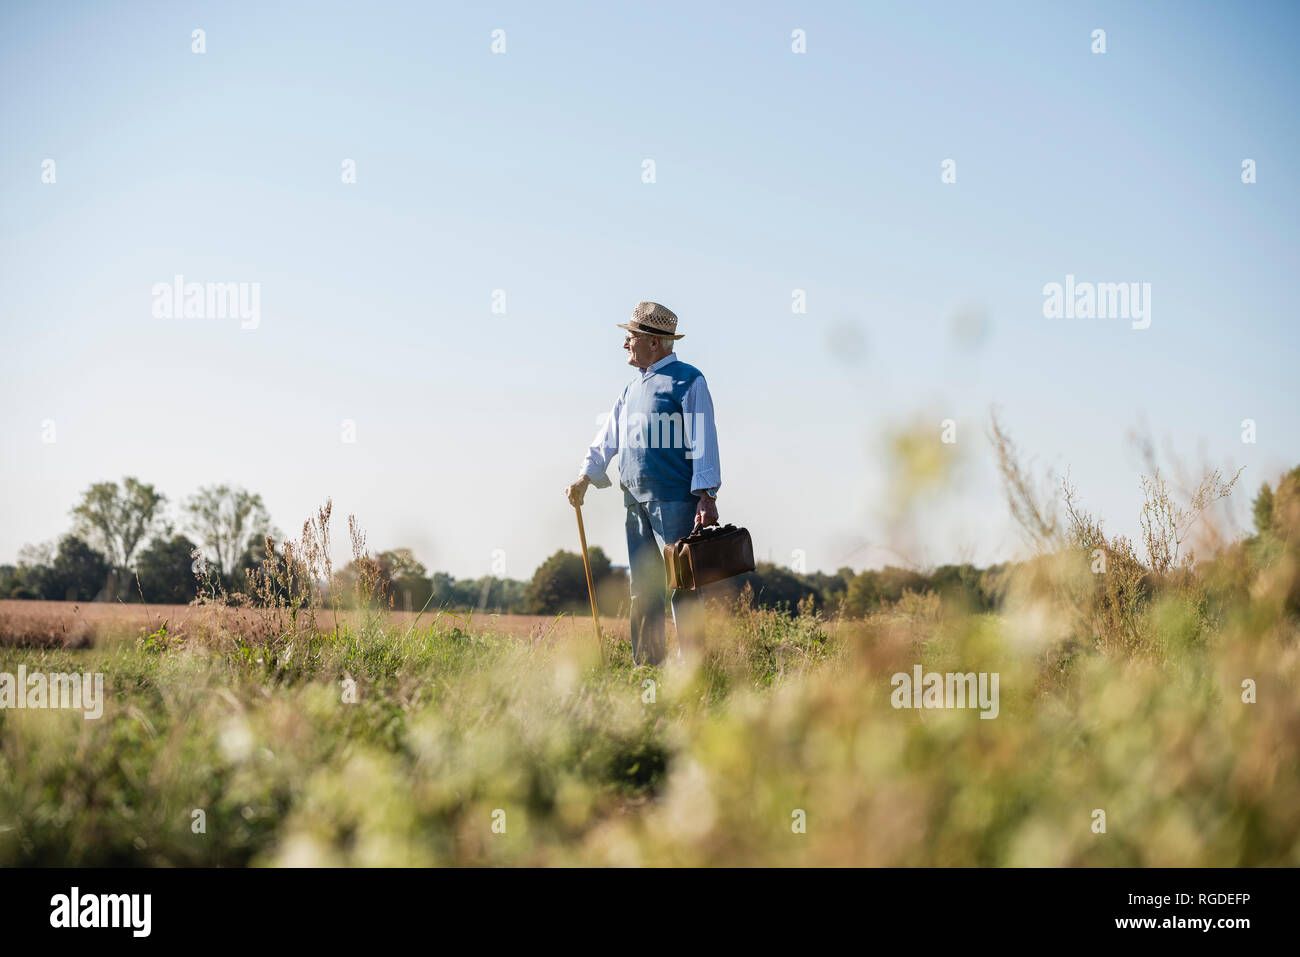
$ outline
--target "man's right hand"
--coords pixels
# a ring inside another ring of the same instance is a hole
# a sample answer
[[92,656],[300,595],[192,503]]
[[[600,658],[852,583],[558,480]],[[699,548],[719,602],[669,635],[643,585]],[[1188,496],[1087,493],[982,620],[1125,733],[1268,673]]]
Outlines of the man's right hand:
[[570,504],[576,507],[583,504],[586,489],[591,481],[585,476],[584,475],[565,489],[565,494]]

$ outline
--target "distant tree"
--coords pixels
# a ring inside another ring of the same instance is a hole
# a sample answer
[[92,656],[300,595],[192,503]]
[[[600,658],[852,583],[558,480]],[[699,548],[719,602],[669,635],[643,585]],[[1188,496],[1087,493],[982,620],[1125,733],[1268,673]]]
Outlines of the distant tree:
[[188,529],[200,544],[204,555],[228,580],[243,568],[260,563],[260,558],[254,559],[252,553],[264,548],[264,538],[272,532],[270,517],[259,495],[242,488],[222,484],[202,487],[184,503]]
[[806,596],[820,597],[818,590],[801,575],[795,573],[787,567],[768,562],[758,562],[754,571],[743,574],[706,587],[704,594],[710,597],[731,598],[738,595],[748,584],[752,591],[754,605],[772,608],[794,609]]
[[526,602],[527,582],[508,578],[492,578],[486,601],[482,607],[486,612],[509,614],[521,614],[525,612]]
[[54,554],[54,546],[48,542],[34,545],[28,544],[21,547],[18,554],[18,564],[14,573],[14,578],[6,597],[18,599],[42,599],[50,587],[49,580]]
[[[495,614],[517,614],[530,613],[527,596],[528,583],[519,580],[486,576],[475,579],[457,579],[445,572],[435,572],[426,580],[429,584],[428,608],[462,612],[481,612]],[[425,606],[423,600],[418,602],[412,601],[413,611]]]
[[[1245,540],[1244,546],[1251,563],[1259,569],[1275,565],[1284,560],[1300,567],[1300,465],[1280,477],[1274,489],[1265,482],[1251,505],[1256,534]],[[1293,576],[1285,598],[1285,607],[1291,614],[1300,614],[1300,576]]]
[[41,599],[45,578],[49,572],[48,566],[20,565],[0,565],[0,599]]
[[156,537],[139,554],[136,572],[143,601],[164,604],[187,604],[196,596],[198,582],[193,570],[195,543],[184,535],[175,535],[169,538]]
[[818,596],[818,606],[827,610],[836,608],[846,599],[849,584],[856,575],[851,568],[842,567],[833,574],[815,572],[799,577],[813,588]]
[[1300,487],[1300,465],[1281,477],[1275,492],[1270,520],[1273,532],[1281,539],[1294,545],[1300,545]]
[[488,577],[478,579],[451,579],[450,591],[451,597],[450,606],[467,611],[477,611],[486,607],[487,601],[492,585],[492,579]]
[[[457,579],[445,572],[430,573],[408,548],[399,548],[377,553],[372,560],[374,569],[363,569],[357,561],[350,562],[336,573],[334,600],[347,607],[357,601],[364,581],[371,581],[376,574],[386,596],[391,596],[394,610],[416,612],[445,610],[455,612],[528,613],[527,582],[486,576],[476,579]],[[368,601],[378,598],[377,593],[364,596]]]
[[435,597],[429,606],[449,609],[494,614],[512,614],[527,613],[526,591],[528,583],[512,579],[484,576],[477,579],[454,579],[442,572],[433,575]]
[[921,590],[933,590],[947,600],[959,603],[971,611],[987,611],[992,609],[994,603],[993,597],[986,589],[982,572],[971,564],[964,564],[958,565],[944,565],[935,569],[926,576],[927,581]]
[[1252,510],[1253,524],[1257,534],[1263,533],[1269,529],[1272,521],[1273,503],[1273,493],[1268,483],[1264,482],[1252,503]]
[[431,577],[431,591],[430,608],[466,607],[460,601],[462,590],[454,577],[445,572],[435,572]]
[[426,607],[426,603],[431,604],[432,584],[425,566],[417,560],[409,547],[379,552],[376,558],[384,578],[389,584],[389,593],[393,596],[394,608],[401,610],[419,611]]
[[48,566],[52,563],[55,551],[54,545],[50,542],[35,544],[28,544],[21,547],[18,554],[18,564],[19,568],[27,567]]
[[[590,609],[584,566],[581,555],[560,550],[544,561],[535,572],[526,592],[526,605],[531,614],[556,614],[562,612],[579,614]],[[601,548],[597,546],[589,549],[588,555],[594,584],[597,588],[611,573],[611,563]]]
[[151,485],[139,482],[135,477],[125,477],[120,488],[115,482],[94,483],[83,495],[81,503],[72,510],[76,525],[76,533],[102,552],[113,567],[124,570],[132,567],[131,562],[137,547],[160,522],[165,497]]
[[348,607],[358,600],[379,601],[386,605],[391,597],[393,609],[400,611],[408,610],[417,612],[424,608],[438,608],[447,605],[453,579],[444,573],[437,573],[431,578],[426,569],[409,548],[399,548],[381,552],[360,562],[354,559],[334,574],[334,596],[330,599]]
[[67,535],[61,541],[43,583],[42,595],[49,600],[92,601],[106,588],[111,570],[108,560],[99,552],[75,535]]
[[922,592],[929,587],[929,580],[918,572],[887,565],[884,569],[863,571],[849,583],[846,605],[850,614],[859,616],[867,614],[885,604],[895,602],[907,591]]

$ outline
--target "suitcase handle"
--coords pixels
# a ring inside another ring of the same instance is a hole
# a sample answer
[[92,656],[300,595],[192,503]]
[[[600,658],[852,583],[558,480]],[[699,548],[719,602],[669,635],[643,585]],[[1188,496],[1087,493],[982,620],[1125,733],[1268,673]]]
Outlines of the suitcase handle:
[[737,530],[735,524],[705,526],[701,526],[697,523],[693,528],[690,534],[681,540],[677,543],[699,541]]

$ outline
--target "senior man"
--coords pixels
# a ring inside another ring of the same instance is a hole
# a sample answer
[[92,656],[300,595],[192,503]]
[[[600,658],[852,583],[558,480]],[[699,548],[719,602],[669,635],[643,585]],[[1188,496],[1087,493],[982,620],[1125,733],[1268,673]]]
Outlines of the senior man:
[[[689,535],[694,527],[714,524],[719,520],[715,500],[721,480],[713,402],[701,371],[677,358],[673,343],[685,336],[676,332],[678,316],[658,302],[639,302],[628,323],[616,325],[627,331],[623,346],[639,374],[623,389],[587,452],[578,479],[564,490],[571,505],[582,505],[587,487],[608,488],[607,466],[616,452],[620,458],[620,484],[624,497],[631,586],[630,624],[633,659],[638,664],[661,665],[666,659],[664,546]],[[676,588],[670,598],[680,657],[703,650],[703,614],[697,592]]]

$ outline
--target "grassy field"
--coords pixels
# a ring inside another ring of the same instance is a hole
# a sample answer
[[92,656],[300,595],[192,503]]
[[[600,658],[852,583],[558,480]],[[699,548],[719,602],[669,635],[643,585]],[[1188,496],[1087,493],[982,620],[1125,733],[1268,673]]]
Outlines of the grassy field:
[[[1300,865],[1300,712],[1296,632],[1260,598],[1203,641],[1187,641],[1190,622],[1175,608],[1151,606],[1153,633],[1171,652],[1165,657],[1054,642],[1044,606],[1029,601],[1000,616],[971,616],[926,597],[910,597],[897,607],[835,627],[814,614],[788,616],[741,605],[714,615],[704,661],[661,670],[633,669],[624,642],[608,640],[609,665],[601,666],[590,634],[577,629],[540,638],[462,628],[448,619],[415,628],[377,614],[341,629],[251,643],[230,632],[107,637],[90,648],[0,649],[0,671],[104,672],[108,702],[100,720],[61,710],[0,711],[0,865],[221,865],[379,864]],[[986,721],[973,710],[909,710],[892,708],[890,676],[920,663],[928,670],[997,671],[1001,676],[1000,714]],[[1242,702],[1242,679],[1257,681],[1257,702]],[[343,699],[346,679],[355,680],[355,704]],[[1095,832],[1096,810],[1106,812],[1106,833]]]
[[[753,607],[749,597],[710,609],[707,649],[664,670],[632,667],[624,623],[609,623],[602,661],[586,622],[396,615],[370,599],[384,590],[364,560],[354,610],[328,609],[328,507],[262,569],[252,601],[235,608],[214,588],[197,607],[142,610],[6,603],[0,610],[0,673],[103,673],[106,692],[102,718],[67,709],[0,709],[0,865],[803,865],[1298,866],[1300,855],[1300,469],[1279,485],[1250,540],[1220,541],[1210,561],[1192,562],[1190,532],[1233,485],[1213,472],[1177,506],[1159,475],[1145,485],[1143,562],[1128,540],[1107,535],[1063,483],[1064,519],[1042,505],[997,426],[993,432],[1013,514],[1035,543],[1033,556],[1006,569],[996,614],[978,613],[933,594],[909,594],[863,618],[828,620],[809,606],[787,612]],[[919,667],[925,673],[997,676],[998,708],[904,708],[895,683]],[[934,486],[935,462],[923,456],[903,492]]]

